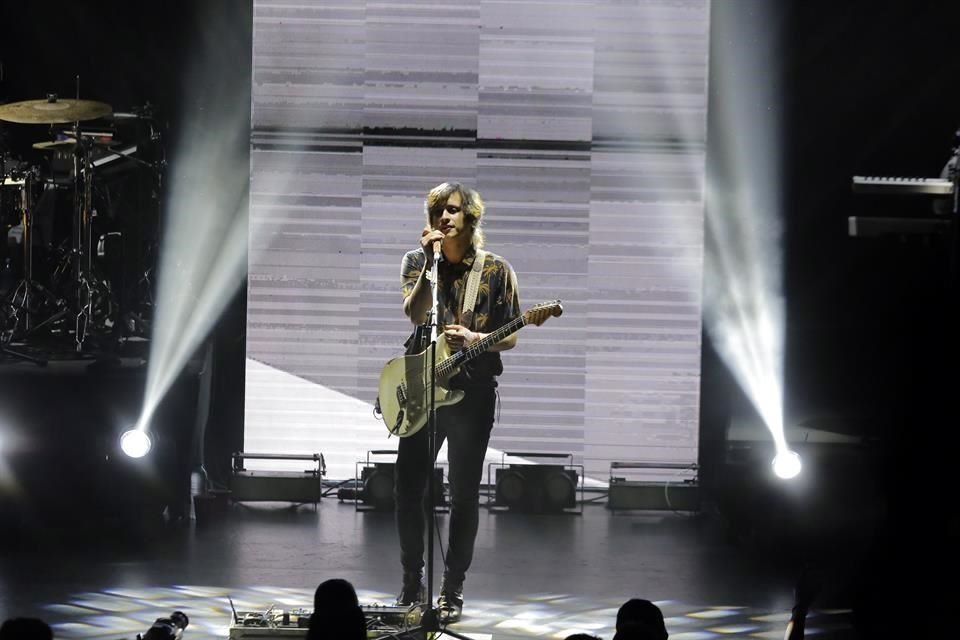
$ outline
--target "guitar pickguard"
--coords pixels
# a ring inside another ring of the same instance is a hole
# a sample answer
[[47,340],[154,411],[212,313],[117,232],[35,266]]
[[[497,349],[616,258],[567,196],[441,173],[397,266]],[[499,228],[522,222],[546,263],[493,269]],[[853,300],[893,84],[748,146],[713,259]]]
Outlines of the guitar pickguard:
[[[379,385],[379,403],[384,422],[391,434],[401,437],[407,437],[422,429],[429,417],[431,394],[430,380],[432,368],[432,353],[429,347],[426,351],[412,355],[401,356],[388,361],[381,373]],[[451,405],[460,401],[464,396],[464,392],[459,390],[449,390],[444,386],[456,372],[456,369],[445,376],[438,376],[434,401],[436,407]],[[445,339],[442,335],[438,340],[436,359],[439,364],[450,355]]]

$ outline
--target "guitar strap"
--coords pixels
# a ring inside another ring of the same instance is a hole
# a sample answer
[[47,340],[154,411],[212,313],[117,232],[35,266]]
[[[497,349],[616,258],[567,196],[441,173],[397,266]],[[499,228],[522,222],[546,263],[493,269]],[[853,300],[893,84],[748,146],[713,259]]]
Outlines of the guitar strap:
[[468,329],[472,330],[473,314],[480,283],[480,278],[482,269],[488,252],[477,249],[472,268],[468,278],[460,316],[461,324]]

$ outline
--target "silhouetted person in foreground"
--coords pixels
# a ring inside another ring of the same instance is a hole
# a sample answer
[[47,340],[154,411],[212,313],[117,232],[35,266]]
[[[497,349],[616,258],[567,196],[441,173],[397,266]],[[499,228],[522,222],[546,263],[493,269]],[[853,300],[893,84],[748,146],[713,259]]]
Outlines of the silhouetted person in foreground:
[[601,640],[599,637],[583,633],[578,633],[567,636],[564,640]]
[[320,584],[315,591],[314,606],[307,635],[307,640],[366,640],[366,622],[354,588],[350,582],[342,579],[330,579]]
[[615,640],[667,640],[668,636],[663,615],[658,606],[647,600],[639,599],[630,599],[621,606],[617,615]]
[[6,620],[0,627],[0,640],[53,640],[53,633],[51,628],[45,621],[35,618],[27,618],[14,618]]
[[784,640],[801,640],[805,634],[806,618],[813,603],[822,588],[823,579],[818,572],[805,567],[801,573],[795,585],[794,594],[794,605],[785,632]]

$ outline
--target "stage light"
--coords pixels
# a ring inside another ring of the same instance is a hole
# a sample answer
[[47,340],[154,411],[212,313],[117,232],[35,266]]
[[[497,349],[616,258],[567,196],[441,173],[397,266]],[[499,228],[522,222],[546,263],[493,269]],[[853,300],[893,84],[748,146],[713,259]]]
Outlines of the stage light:
[[787,450],[778,452],[771,464],[776,475],[783,479],[790,479],[796,477],[800,473],[802,466],[800,457],[795,451]]
[[127,431],[122,434],[120,438],[120,445],[121,449],[128,457],[135,458],[141,458],[147,455],[150,451],[152,447],[152,440],[149,434],[144,430],[136,428]]

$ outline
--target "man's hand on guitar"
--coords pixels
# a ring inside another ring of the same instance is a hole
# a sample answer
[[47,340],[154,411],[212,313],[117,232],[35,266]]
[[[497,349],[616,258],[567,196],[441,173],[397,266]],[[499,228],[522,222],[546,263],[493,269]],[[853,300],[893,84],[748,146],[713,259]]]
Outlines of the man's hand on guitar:
[[471,331],[462,325],[454,324],[444,326],[444,334],[448,345],[452,351],[458,351],[471,345],[482,338],[483,334]]

